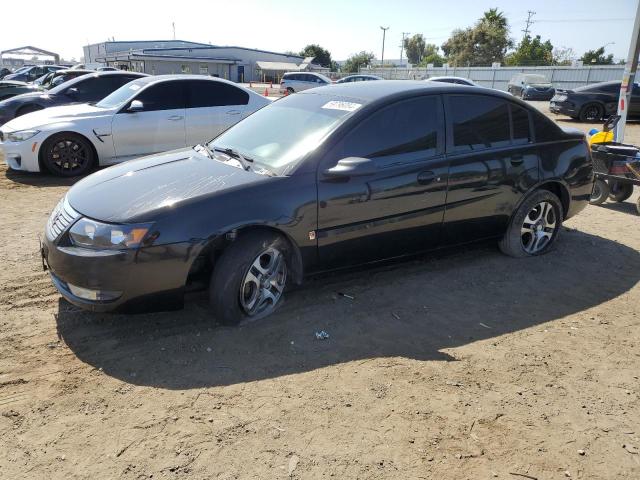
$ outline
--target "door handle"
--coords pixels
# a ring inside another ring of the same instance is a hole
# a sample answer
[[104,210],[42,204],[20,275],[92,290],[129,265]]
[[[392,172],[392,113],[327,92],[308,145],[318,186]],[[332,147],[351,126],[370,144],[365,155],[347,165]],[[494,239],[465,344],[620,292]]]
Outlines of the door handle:
[[173,121],[178,121],[183,119],[184,118],[183,116],[176,115],[168,117],[168,120]]
[[441,177],[436,177],[436,174],[432,171],[425,171],[418,174],[418,183],[424,185],[431,183],[435,181],[439,182],[441,179]]
[[513,154],[512,156],[511,154],[510,160],[511,164],[515,166],[516,165],[521,165],[523,162],[524,161],[523,156],[522,154]]

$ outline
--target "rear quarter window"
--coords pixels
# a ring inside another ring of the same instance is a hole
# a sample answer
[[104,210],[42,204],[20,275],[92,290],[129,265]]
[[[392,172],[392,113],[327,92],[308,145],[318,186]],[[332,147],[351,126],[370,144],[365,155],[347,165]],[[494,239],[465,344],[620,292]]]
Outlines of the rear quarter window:
[[554,122],[538,111],[533,111],[531,114],[533,120],[533,124],[536,142],[542,142],[558,140],[561,130]]

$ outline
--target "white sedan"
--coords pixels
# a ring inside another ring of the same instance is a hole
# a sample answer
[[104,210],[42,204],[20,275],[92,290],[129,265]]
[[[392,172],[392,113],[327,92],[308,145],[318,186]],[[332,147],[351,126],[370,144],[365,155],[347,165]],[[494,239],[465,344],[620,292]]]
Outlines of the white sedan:
[[243,118],[270,103],[268,99],[254,92],[222,79],[192,75],[168,75],[141,78],[126,84],[96,104],[88,104],[53,107],[21,116],[0,127],[0,155],[11,169],[31,172],[48,171],[59,176],[73,176],[85,174],[97,165],[109,165],[142,156],[206,142]]

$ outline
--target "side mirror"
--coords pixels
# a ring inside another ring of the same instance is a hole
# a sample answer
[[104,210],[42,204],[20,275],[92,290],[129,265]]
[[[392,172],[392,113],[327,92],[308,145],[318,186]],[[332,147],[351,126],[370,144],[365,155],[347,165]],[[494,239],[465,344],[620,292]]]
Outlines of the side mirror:
[[324,174],[329,177],[337,178],[341,178],[365,176],[371,175],[377,172],[377,167],[373,161],[367,158],[355,157],[349,157],[340,160],[335,166],[329,169],[325,170]]
[[127,111],[132,112],[137,112],[142,111],[144,106],[142,102],[138,100],[133,100],[127,109]]

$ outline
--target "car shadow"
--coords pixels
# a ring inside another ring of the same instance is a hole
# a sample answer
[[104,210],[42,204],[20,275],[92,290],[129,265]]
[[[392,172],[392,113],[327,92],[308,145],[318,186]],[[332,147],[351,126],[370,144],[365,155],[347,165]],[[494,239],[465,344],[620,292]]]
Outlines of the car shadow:
[[[619,296],[633,287],[640,278],[640,253],[634,249],[604,238],[573,230],[566,230],[553,253],[536,258],[514,259],[501,255],[493,244],[439,252],[409,261],[325,276],[311,280],[303,287],[289,293],[283,306],[269,318],[235,328],[214,326],[204,293],[190,294],[184,311],[135,315],[97,314],[82,311],[61,300],[56,318],[59,336],[79,359],[113,377],[129,383],[168,389],[186,389],[235,384],[305,372],[348,362],[362,362],[384,357],[392,364],[397,357],[422,361],[456,361],[456,352],[446,350],[480,340],[495,339],[505,334],[541,325],[590,308]],[[329,339],[319,340],[315,334],[321,331],[329,333]],[[484,347],[490,351],[495,342],[487,342]]]
[[630,214],[638,217],[638,212],[635,203],[627,200],[623,202],[607,202],[598,206],[600,207],[617,212]]
[[28,186],[47,187],[71,186],[83,178],[85,176],[67,178],[54,176],[46,173],[24,172],[14,170],[7,168],[5,172],[6,179],[15,183]]

